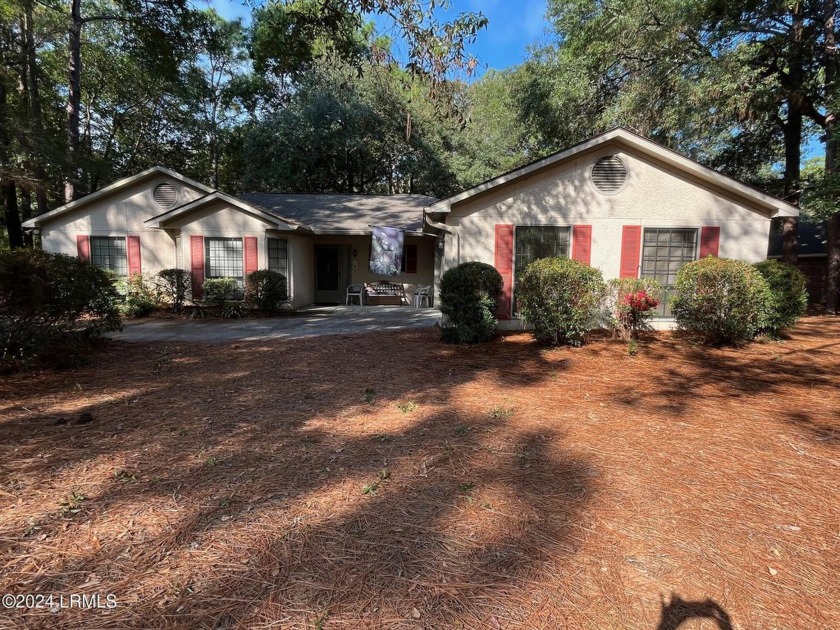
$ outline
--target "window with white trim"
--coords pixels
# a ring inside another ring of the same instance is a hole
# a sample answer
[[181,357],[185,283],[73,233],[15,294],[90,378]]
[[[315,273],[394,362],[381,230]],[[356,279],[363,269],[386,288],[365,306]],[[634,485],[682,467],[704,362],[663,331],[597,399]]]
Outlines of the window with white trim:
[[532,262],[541,258],[558,257],[566,258],[570,257],[571,230],[570,226],[515,226],[515,248],[514,275],[518,278]]
[[671,317],[670,299],[679,269],[687,263],[697,259],[698,230],[694,228],[644,228],[641,268],[640,274],[642,278],[651,278],[656,280],[663,286],[663,295],[658,311],[658,317]]
[[241,282],[244,274],[243,247],[243,242],[241,238],[231,238],[205,237],[205,277],[210,278],[230,277],[235,278]]
[[124,276],[128,274],[127,260],[126,237],[106,237],[90,236],[91,259],[91,263],[96,266]]
[[525,271],[530,264],[538,259],[555,257],[569,258],[571,250],[571,226],[515,226],[514,257],[514,271],[513,310],[517,313],[516,302],[516,281]]

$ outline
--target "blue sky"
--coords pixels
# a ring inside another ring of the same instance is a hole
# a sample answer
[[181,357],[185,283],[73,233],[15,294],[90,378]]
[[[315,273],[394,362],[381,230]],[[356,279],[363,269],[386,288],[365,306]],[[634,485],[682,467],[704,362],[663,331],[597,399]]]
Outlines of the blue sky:
[[[469,48],[469,52],[479,60],[478,76],[482,75],[488,68],[500,69],[520,63],[527,55],[528,46],[544,39],[546,24],[544,17],[547,0],[453,0],[451,10],[440,13],[440,19],[445,20],[464,12],[482,12],[489,20],[488,26],[479,33],[475,43]],[[219,14],[228,19],[242,18],[247,23],[251,10],[243,1],[211,0],[210,5],[214,7]],[[399,44],[395,44],[395,54],[400,55]],[[384,27],[384,22],[375,21]]]
[[[482,12],[489,20],[488,26],[479,33],[475,42],[469,49],[470,54],[478,58],[480,64],[475,76],[480,77],[489,69],[500,69],[520,63],[526,58],[529,45],[549,41],[550,35],[545,31],[548,25],[545,19],[546,0],[452,0],[452,8],[439,16],[441,20],[450,19],[463,12]],[[209,0],[210,4],[226,19],[240,18],[247,23],[250,18],[251,8],[240,0]],[[822,154],[824,147],[817,139],[810,139],[803,149],[803,160]],[[396,34],[387,32],[395,41],[395,53],[398,58],[403,56]],[[375,19],[381,30],[387,25],[383,20]]]

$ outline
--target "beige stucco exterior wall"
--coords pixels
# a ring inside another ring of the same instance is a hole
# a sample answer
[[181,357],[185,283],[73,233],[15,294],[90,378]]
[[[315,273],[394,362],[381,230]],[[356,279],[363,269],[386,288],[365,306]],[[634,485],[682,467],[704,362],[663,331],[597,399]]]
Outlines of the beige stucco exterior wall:
[[[314,236],[277,230],[275,224],[231,206],[220,200],[166,223],[166,229],[146,227],[144,221],[167,211],[154,201],[153,189],[166,181],[176,187],[176,207],[203,197],[205,192],[164,174],[160,174],[113,193],[91,204],[57,217],[41,228],[42,247],[47,251],[77,256],[77,235],[123,237],[131,235],[140,237],[142,274],[150,276],[166,268],[177,267],[189,270],[191,266],[190,235],[200,235],[206,237],[256,237],[258,245],[258,268],[263,269],[268,267],[268,238],[285,238],[288,242],[288,268],[290,293],[295,309],[314,302],[315,275],[314,245],[342,245],[357,253],[350,283],[374,282],[385,278],[371,274],[368,265],[371,236]],[[405,242],[418,245],[418,274],[401,274],[388,280],[406,284],[406,294],[410,297],[417,286],[432,285],[434,276],[434,238],[408,236]]]
[[173,222],[167,224],[167,231],[174,233],[180,232],[179,245],[179,258],[182,268],[191,269],[190,235],[200,235],[206,237],[256,237],[258,245],[258,268],[263,269],[267,267],[267,253],[266,230],[274,225],[257,217],[233,208],[221,201],[190,213]]
[[187,203],[205,194],[176,179],[163,175],[139,183],[129,188],[116,191],[111,195],[92,204],[58,217],[41,228],[42,247],[46,251],[77,256],[77,235],[102,236],[119,236],[136,235],[140,237],[142,274],[153,274],[165,268],[176,266],[176,249],[173,237],[163,231],[146,227],[144,221],[166,211],[153,200],[152,192],[159,183],[170,182],[177,191],[177,204]]
[[294,308],[298,308],[312,304],[314,300],[314,277],[315,269],[313,241],[311,237],[296,235],[288,235],[288,248],[290,283],[290,289]]
[[[650,228],[699,228],[706,226],[720,226],[719,256],[757,262],[766,258],[770,226],[770,214],[751,206],[749,201],[735,197],[675,171],[648,156],[610,145],[602,145],[595,150],[541,173],[455,206],[446,218],[446,224],[457,227],[457,236],[446,235],[440,274],[461,262],[477,261],[494,264],[495,224],[572,226],[577,224],[592,225],[591,265],[601,270],[605,279],[617,278],[620,272],[622,232],[624,225],[639,225]],[[627,169],[626,185],[614,194],[604,195],[593,186],[590,179],[591,168],[598,159],[610,155],[620,156]],[[658,320],[653,324],[658,328],[672,328],[674,320]],[[518,319],[500,323],[505,328],[522,327]]]
[[[623,225],[640,225],[644,227],[688,227],[717,226],[721,227],[719,256],[755,262],[766,258],[770,221],[769,214],[751,208],[745,200],[739,200],[667,169],[648,157],[613,148],[607,145],[562,165],[453,208],[445,223],[458,227],[458,237],[447,235],[444,252],[443,271],[461,262],[474,260],[494,264],[495,224],[568,226],[579,224],[592,225],[591,262],[607,279],[619,276]],[[603,195],[590,182],[590,169],[598,158],[616,154],[625,163],[628,173],[626,185],[614,195]]]

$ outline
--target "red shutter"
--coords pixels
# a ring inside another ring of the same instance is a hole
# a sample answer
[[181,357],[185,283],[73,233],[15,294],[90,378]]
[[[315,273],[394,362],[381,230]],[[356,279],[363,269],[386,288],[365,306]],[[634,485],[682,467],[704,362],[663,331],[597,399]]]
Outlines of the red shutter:
[[91,260],[90,242],[90,237],[87,235],[77,235],[77,255],[80,260],[89,261]]
[[620,272],[620,278],[637,278],[640,261],[642,226],[623,226],[621,251]]
[[719,248],[720,227],[714,226],[710,226],[701,228],[700,243],[700,259],[710,256],[718,257]]
[[498,300],[496,315],[499,319],[510,319],[511,314],[512,294],[514,242],[514,225],[499,224],[495,226],[495,235],[494,266],[503,278],[503,288],[502,293]]
[[592,225],[574,225],[572,231],[572,258],[576,261],[590,266],[591,258],[591,245]]
[[193,296],[194,299],[200,299],[203,295],[204,269],[204,240],[203,236],[190,235],[191,265]]
[[244,272],[246,276],[258,269],[258,250],[257,237],[244,237]]
[[405,272],[409,274],[413,274],[417,273],[418,261],[418,246],[415,244],[406,245],[406,267]]
[[141,274],[141,259],[140,236],[126,236],[127,246],[127,252],[128,274],[130,277],[136,274]]

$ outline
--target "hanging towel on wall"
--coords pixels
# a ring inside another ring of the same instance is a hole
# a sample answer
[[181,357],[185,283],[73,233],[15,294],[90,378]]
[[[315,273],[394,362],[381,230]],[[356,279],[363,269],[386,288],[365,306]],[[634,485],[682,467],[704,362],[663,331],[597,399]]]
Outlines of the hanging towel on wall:
[[372,239],[370,265],[370,272],[379,275],[397,276],[401,271],[404,242],[404,234],[402,230],[395,228],[373,226],[372,231]]

